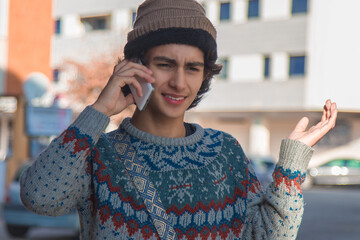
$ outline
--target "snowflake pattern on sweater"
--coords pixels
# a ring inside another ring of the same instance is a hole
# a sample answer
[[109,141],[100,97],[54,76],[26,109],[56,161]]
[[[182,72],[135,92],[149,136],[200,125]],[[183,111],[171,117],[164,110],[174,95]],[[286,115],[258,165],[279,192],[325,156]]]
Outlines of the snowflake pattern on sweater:
[[21,196],[25,206],[37,213],[54,216],[63,214],[76,207],[80,216],[81,230],[81,239],[158,239],[158,235],[141,198],[123,167],[121,160],[109,141],[116,134],[121,134],[128,138],[151,178],[158,192],[179,239],[295,239],[302,218],[303,204],[300,185],[305,176],[305,169],[313,150],[298,141],[286,140],[282,143],[279,161],[273,175],[275,181],[263,191],[249,163],[238,142],[228,134],[210,129],[204,129],[197,125],[195,132],[190,136],[181,139],[169,139],[157,137],[140,131],[133,126],[128,119],[124,120],[118,130],[108,134],[101,134],[108,122],[108,118],[89,106],[83,111],[75,122],[57,138],[48,147],[21,177]]

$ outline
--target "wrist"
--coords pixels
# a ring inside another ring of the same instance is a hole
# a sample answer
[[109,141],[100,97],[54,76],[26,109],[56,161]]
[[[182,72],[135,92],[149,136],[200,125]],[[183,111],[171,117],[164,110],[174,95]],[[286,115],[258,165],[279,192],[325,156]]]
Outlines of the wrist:
[[298,170],[305,172],[307,168],[308,164],[313,154],[314,150],[314,149],[309,146],[298,140],[290,139],[283,139],[281,143],[279,158],[278,165],[282,165],[285,169]]
[[103,114],[108,116],[109,117],[113,116],[112,115],[109,111],[107,111],[105,107],[103,107],[100,103],[96,102],[90,106],[99,112],[103,113]]

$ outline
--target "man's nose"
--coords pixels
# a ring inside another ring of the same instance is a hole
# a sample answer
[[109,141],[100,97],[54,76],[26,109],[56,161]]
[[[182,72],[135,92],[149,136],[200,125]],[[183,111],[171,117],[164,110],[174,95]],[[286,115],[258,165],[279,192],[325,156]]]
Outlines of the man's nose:
[[170,81],[170,86],[177,89],[183,89],[185,86],[185,81],[186,75],[184,70],[180,68],[178,68],[177,71],[175,71]]

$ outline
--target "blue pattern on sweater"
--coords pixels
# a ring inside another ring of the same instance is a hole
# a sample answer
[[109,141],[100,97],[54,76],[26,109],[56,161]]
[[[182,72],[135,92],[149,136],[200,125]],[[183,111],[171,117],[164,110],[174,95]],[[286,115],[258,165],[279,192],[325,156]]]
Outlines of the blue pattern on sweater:
[[[208,129],[204,134],[203,139],[195,143],[184,146],[162,146],[149,142],[143,141],[135,136],[131,136],[130,139],[132,146],[137,150],[139,159],[143,162],[145,168],[151,171],[168,171],[184,169],[196,169],[205,166],[216,158],[222,146],[222,132],[211,130],[213,129]],[[125,134],[126,130],[122,128],[118,130],[121,134]]]

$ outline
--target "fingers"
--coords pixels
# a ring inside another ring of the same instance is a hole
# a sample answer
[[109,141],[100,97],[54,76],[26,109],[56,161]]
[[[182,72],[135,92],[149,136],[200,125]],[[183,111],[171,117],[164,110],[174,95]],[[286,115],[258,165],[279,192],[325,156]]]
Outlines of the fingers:
[[114,67],[114,74],[119,76],[134,77],[135,75],[140,77],[144,79],[148,82],[154,82],[155,80],[152,76],[152,71],[145,66],[140,64],[136,63],[126,60],[124,60]]
[[322,116],[321,121],[307,130],[305,129],[308,127],[309,121],[308,117],[303,117],[297,124],[294,130],[290,135],[289,138],[298,140],[310,146],[314,145],[324,137],[335,125],[337,117],[338,111],[336,104],[330,101],[332,100],[327,100],[324,108]]
[[129,94],[129,96],[128,94],[125,98],[126,104],[128,106],[135,103],[133,96]]
[[112,76],[113,81],[119,81],[119,83],[120,87],[124,87],[127,83],[127,85],[131,85],[135,88],[138,95],[142,97],[142,88],[139,82],[139,77],[147,82],[152,83],[156,81],[152,75],[152,71],[145,66],[143,66],[143,65],[126,60],[125,60],[117,64],[114,68],[114,72]]
[[320,122],[310,130],[316,131],[319,130],[320,134],[320,138],[321,138],[328,133],[331,129],[335,127],[337,116],[338,112],[336,103],[333,103],[329,100],[327,100],[326,105],[325,103],[322,119],[322,121]]
[[321,121],[325,121],[325,120],[329,119],[330,115],[331,104],[331,100],[329,98],[328,101],[327,99],[323,108],[323,114],[321,120]]
[[92,106],[96,109],[105,114],[109,116],[115,115],[119,113],[128,106],[134,103],[134,98],[132,94],[125,96],[122,91],[121,88],[127,85],[133,86],[135,88],[138,95],[142,97],[142,89],[141,85],[138,80],[139,78],[143,79],[148,82],[154,82],[155,80],[152,75],[152,71],[146,67],[142,65],[125,60],[118,63],[114,68],[113,73],[108,82],[93,105]]
[[331,115],[331,104],[332,104],[330,99],[328,99],[325,104],[326,112],[326,119],[329,119]]
[[329,123],[331,126],[331,128],[334,128],[335,127],[338,111],[336,103],[332,103],[331,106],[330,110],[331,112],[330,116]]
[[306,129],[309,123],[309,119],[307,117],[303,117],[297,124],[294,130],[294,131],[299,132],[304,132]]
[[[142,89],[141,85],[137,79],[135,78],[137,77],[123,77],[123,76],[121,77],[120,88],[121,88],[125,86],[126,85],[131,85],[135,88],[138,95],[138,96],[142,96]],[[115,76],[114,81],[118,80],[117,79]]]
[[329,98],[324,105],[323,114],[321,120],[321,121],[332,120],[332,121],[336,120],[337,116],[337,112],[338,112],[336,103],[332,102]]
[[294,129],[291,133],[288,138],[291,139],[303,141],[301,138],[306,132],[305,131],[308,125],[309,121],[310,120],[306,117],[302,117],[296,125]]
[[321,118],[321,122],[322,122],[326,121],[327,115],[326,105],[324,105],[323,109],[323,113]]

